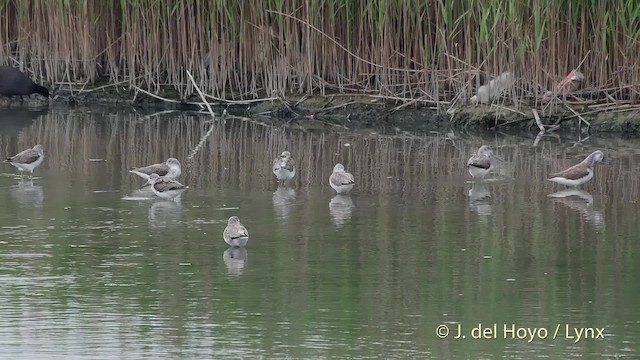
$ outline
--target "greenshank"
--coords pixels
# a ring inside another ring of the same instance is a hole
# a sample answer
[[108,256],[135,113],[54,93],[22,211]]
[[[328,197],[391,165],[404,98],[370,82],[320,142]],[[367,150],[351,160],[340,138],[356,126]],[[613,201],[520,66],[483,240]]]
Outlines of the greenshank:
[[224,229],[223,234],[224,241],[231,246],[236,247],[243,247],[247,244],[249,237],[248,231],[240,222],[239,218],[237,216],[233,216],[228,219],[228,226]]
[[478,149],[477,154],[472,156],[467,163],[468,170],[471,176],[475,178],[482,178],[486,176],[493,168],[492,160],[495,158],[489,146],[483,145]]
[[580,163],[560,172],[550,174],[550,178],[548,180],[567,186],[578,186],[590,181],[593,177],[593,168],[595,163],[603,161],[604,156],[603,151],[597,150],[592,153]]
[[290,151],[283,151],[280,156],[273,161],[273,166],[272,170],[279,182],[283,183],[291,179],[295,176],[296,172],[295,161],[291,157]]
[[334,166],[333,171],[329,179],[329,183],[332,188],[339,194],[347,193],[354,187],[355,183],[354,177],[351,173],[347,172],[342,164],[339,163]]
[[39,166],[43,162],[44,156],[43,148],[39,143],[32,148],[23,151],[13,156],[6,159],[5,161],[16,167],[20,171],[28,171],[32,174],[35,168]]
[[164,176],[169,178],[174,179],[178,178],[181,174],[181,164],[178,159],[172,158],[168,158],[165,162],[151,165],[144,167],[136,168],[129,171],[130,173],[134,173],[147,181],[145,185],[150,183],[149,179],[151,174],[156,174],[159,176]]
[[154,194],[161,198],[168,199],[174,199],[187,189],[189,187],[182,184],[175,179],[164,176],[158,176],[158,174],[152,173],[149,177],[149,181],[151,184],[151,188]]

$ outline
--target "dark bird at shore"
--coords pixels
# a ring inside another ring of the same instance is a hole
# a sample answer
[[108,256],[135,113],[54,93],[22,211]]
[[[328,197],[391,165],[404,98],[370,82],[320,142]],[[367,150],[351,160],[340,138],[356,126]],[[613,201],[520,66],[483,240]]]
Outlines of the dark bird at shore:
[[7,97],[31,95],[37,93],[49,99],[49,93],[48,89],[32,81],[26,74],[15,68],[8,66],[0,66],[0,94]]

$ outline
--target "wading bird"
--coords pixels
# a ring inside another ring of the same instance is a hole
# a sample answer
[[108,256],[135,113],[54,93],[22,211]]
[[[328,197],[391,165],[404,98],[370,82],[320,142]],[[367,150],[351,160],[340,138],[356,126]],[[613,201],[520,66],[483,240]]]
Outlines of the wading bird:
[[39,166],[43,162],[44,156],[43,148],[39,143],[32,148],[23,151],[13,156],[6,159],[5,161],[16,167],[20,171],[28,171],[32,174],[35,168]]
[[488,145],[483,145],[478,149],[477,154],[472,156],[467,163],[468,170],[471,176],[475,178],[482,178],[486,176],[493,168],[493,163],[496,158],[493,154],[491,149]]
[[237,216],[233,216],[228,219],[228,224],[223,232],[223,237],[225,242],[231,246],[236,247],[243,247],[247,244],[249,237],[248,231],[240,222],[239,218]]
[[568,186],[577,186],[585,183],[589,181],[593,178],[593,168],[595,163],[603,161],[604,156],[603,151],[597,150],[592,153],[580,163],[560,172],[550,174],[550,178],[547,180]]
[[189,187],[182,184],[175,179],[164,176],[159,176],[154,173],[150,175],[149,179],[153,193],[159,197],[166,199],[174,199]]
[[143,186],[150,183],[149,179],[151,174],[156,174],[159,176],[163,176],[168,178],[175,179],[181,175],[181,163],[177,159],[173,158],[169,158],[163,163],[153,164],[145,167],[135,168],[129,171],[130,173],[134,173],[147,181]]
[[332,188],[339,194],[347,193],[354,187],[355,183],[354,177],[351,173],[347,172],[342,164],[338,163],[334,167],[333,171],[329,179],[329,183]]
[[274,174],[280,183],[283,183],[291,179],[295,176],[296,172],[295,161],[291,157],[290,151],[284,151],[280,156],[273,161],[273,167],[272,169]]

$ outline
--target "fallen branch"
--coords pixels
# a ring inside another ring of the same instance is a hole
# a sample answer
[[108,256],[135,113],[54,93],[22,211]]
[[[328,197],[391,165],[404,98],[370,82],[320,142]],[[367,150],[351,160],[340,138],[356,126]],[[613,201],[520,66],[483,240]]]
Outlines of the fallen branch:
[[532,112],[537,125],[540,130],[540,134],[538,135],[544,134],[545,130],[545,128],[540,118],[536,109],[532,109]]
[[253,103],[260,102],[278,100],[278,97],[273,97],[263,98],[248,100],[229,100],[221,98],[215,97],[214,96],[205,94],[205,97],[218,101],[221,103],[235,105],[245,105]]
[[341,104],[326,108],[323,108],[314,113],[314,115],[317,114],[324,112],[330,111],[336,109],[348,106],[349,105],[355,104],[359,102],[353,101],[352,101],[342,104]]
[[[214,129],[216,123],[212,123],[210,128],[200,140],[198,144],[194,148],[187,158],[187,162],[190,164],[194,157],[204,145]],[[215,114],[212,109],[210,105],[206,100],[204,95],[199,88],[191,74],[187,69],[187,74],[191,81],[192,81],[193,85],[203,101],[207,108],[213,120],[216,120]]]
[[582,116],[569,106],[570,105],[565,104],[566,107],[579,118],[579,124],[580,126],[582,121],[583,122],[587,124],[589,128],[591,127],[590,123],[583,118]]
[[204,95],[199,88],[191,74],[189,70],[186,71],[186,72],[190,79],[194,87],[200,96],[202,100],[206,106],[213,119],[215,120],[215,114],[212,109],[210,105],[206,100],[205,96]]
[[203,106],[205,104],[199,103],[187,102],[170,99],[159,96],[152,93],[136,86],[134,84],[133,88],[140,92],[157,99],[161,100],[165,102],[181,104],[195,105],[199,106]]

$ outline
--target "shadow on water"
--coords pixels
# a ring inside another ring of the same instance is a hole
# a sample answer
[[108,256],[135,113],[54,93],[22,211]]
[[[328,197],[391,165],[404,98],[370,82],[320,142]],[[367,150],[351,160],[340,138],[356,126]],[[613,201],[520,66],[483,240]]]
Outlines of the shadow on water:
[[[131,113],[67,110],[41,114],[17,134],[0,131],[0,150],[10,154],[42,142],[46,155],[34,182],[16,183],[15,170],[5,163],[0,180],[0,234],[3,247],[0,281],[0,322],[0,353],[12,358],[71,357],[92,353],[153,357],[168,353],[187,358],[255,357],[284,358],[530,358],[533,353],[555,359],[616,354],[638,357],[640,340],[637,279],[640,275],[639,208],[639,140],[542,138],[534,145],[534,136],[501,134],[489,137],[449,134],[308,133],[239,120],[211,121],[197,113],[181,113],[143,117]],[[549,328],[557,323],[606,328],[607,339],[582,343],[508,340],[458,342],[436,338],[435,327],[441,323],[471,326],[496,323]],[[160,162],[171,156],[183,160],[182,182],[189,186],[180,202],[164,201],[137,190],[141,180],[127,171],[133,166]],[[580,161],[595,148],[604,150],[608,162],[596,166],[594,180],[575,191],[545,180],[548,174]],[[481,182],[471,182],[465,163],[481,144],[489,144],[503,160],[502,170]],[[229,249],[221,237],[228,217],[238,215],[253,236],[246,249]],[[271,171],[271,161],[286,148],[298,163],[296,176],[287,187],[279,187]],[[354,174],[357,185],[349,195],[335,195],[327,180],[337,161]],[[210,136],[190,161],[185,161],[212,125]],[[14,345],[38,343],[38,348]],[[247,250],[253,255],[247,267]]]

